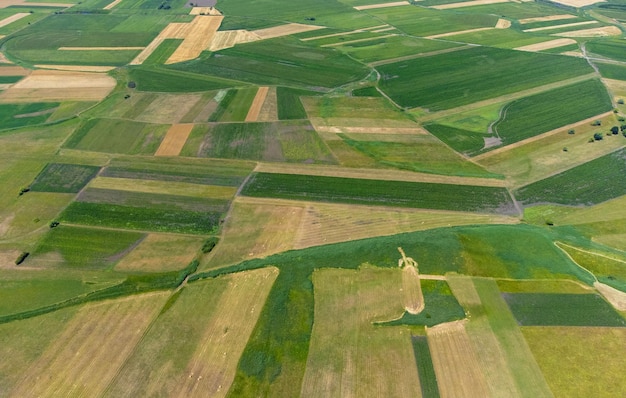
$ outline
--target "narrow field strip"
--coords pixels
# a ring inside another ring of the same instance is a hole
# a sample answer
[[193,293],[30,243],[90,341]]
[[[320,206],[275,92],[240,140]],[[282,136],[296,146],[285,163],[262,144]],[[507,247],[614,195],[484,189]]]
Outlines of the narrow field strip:
[[0,3],[0,9],[5,8],[12,6],[40,7],[51,7],[68,8],[76,5],[72,3],[64,3],[32,2],[25,0],[2,0]]
[[336,47],[344,45],[348,45],[357,43],[366,42],[374,40],[387,38],[397,36],[397,34],[386,34],[388,35],[376,36],[369,38],[360,39],[348,41],[345,41],[337,43],[333,43],[320,46],[321,47]]
[[323,26],[310,25],[295,23],[291,23],[274,27],[255,30],[252,31],[253,34],[258,35],[262,39],[269,39],[274,38],[300,33],[326,28]]
[[420,127],[414,128],[403,128],[401,127],[397,128],[389,127],[359,127],[337,126],[327,126],[315,125],[315,130],[324,133],[333,133],[337,134],[342,133],[365,134],[382,134],[405,135],[428,135],[427,131]]
[[482,28],[478,28],[460,31],[456,31],[438,34],[434,35],[426,36],[423,38],[430,39],[434,39],[447,37],[452,36],[461,35],[465,34],[478,32],[495,29],[495,27],[484,27]]
[[546,50],[565,46],[578,43],[572,39],[565,38],[563,39],[557,39],[539,43],[523,46],[515,48],[515,50],[522,51],[526,51],[533,52]]
[[85,305],[68,323],[64,331],[25,372],[22,380],[11,393],[11,397],[42,396],[100,396],[121,367],[143,335],[146,329],[159,312],[170,295],[170,292],[158,292],[98,303]]
[[264,86],[259,88],[255,96],[244,121],[249,122],[254,122],[258,120],[261,110],[267,96],[270,87]]
[[233,197],[238,187],[221,186],[197,184],[173,181],[146,180],[126,178],[106,177],[98,177],[90,183],[89,188],[108,189],[112,190],[158,194],[167,194],[202,198],[225,199],[229,199]]
[[411,4],[407,1],[396,1],[398,2],[381,3],[368,5],[360,6],[355,6],[353,7],[354,9],[359,11],[372,9],[376,9],[394,7],[409,5]]
[[441,10],[461,8],[468,7],[486,5],[494,4],[503,3],[509,2],[511,0],[474,0],[476,1],[471,1],[456,3],[445,4],[433,6],[429,7],[436,9]]
[[20,66],[4,66],[0,67],[0,76],[25,76],[32,72],[31,71],[31,70],[24,68]]
[[178,156],[187,140],[195,124],[175,124],[170,127],[166,135],[154,155],[155,156]]
[[599,22],[594,20],[595,21],[586,21],[566,24],[556,25],[536,28],[528,29],[523,30],[524,33],[528,33],[541,31],[552,30],[571,27],[587,25],[596,24],[600,23]]
[[382,25],[380,26],[379,26],[368,28],[359,29],[351,31],[346,32],[342,32],[331,34],[324,35],[320,36],[311,37],[300,39],[300,41],[310,41],[329,38],[343,36],[365,32],[369,30],[369,31],[373,32],[374,31],[369,29],[376,29],[384,27],[388,27],[388,25]]
[[59,47],[58,50],[63,51],[108,51],[137,50],[142,50],[146,47]]
[[577,16],[569,14],[561,14],[557,15],[552,15],[541,17],[536,17],[520,19],[517,21],[521,24],[525,24],[537,22],[547,22],[568,19],[577,18]]
[[388,59],[369,63],[368,66],[374,67],[389,64],[403,61],[410,60],[417,58],[428,57],[447,53],[464,50],[468,49],[476,45],[464,45],[462,46],[456,47],[423,53]]
[[115,0],[113,1],[104,7],[102,8],[105,10],[109,10],[113,8],[117,5],[123,1],[124,0]]
[[226,276],[229,281],[228,285],[222,294],[201,341],[191,359],[184,374],[184,379],[180,381],[180,389],[172,395],[178,397],[225,397],[234,379],[238,362],[261,313],[272,286],[279,273],[277,268],[269,267],[261,269],[233,274]]
[[622,31],[618,27],[614,26],[607,26],[603,27],[589,29],[579,30],[567,32],[554,34],[554,36],[569,37],[575,38],[578,37],[596,37],[617,36],[621,35]]
[[52,65],[38,64],[34,67],[45,69],[60,70],[67,71],[90,72],[100,72],[105,73],[112,70],[116,68],[116,66],[94,66],[72,65]]
[[3,27],[8,25],[25,17],[30,15],[30,13],[17,13],[13,15],[4,19],[0,20],[0,27]]

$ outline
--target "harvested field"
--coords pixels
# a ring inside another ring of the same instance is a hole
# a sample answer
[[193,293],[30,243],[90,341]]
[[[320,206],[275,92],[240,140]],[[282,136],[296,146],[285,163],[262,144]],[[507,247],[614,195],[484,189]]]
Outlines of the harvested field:
[[0,76],[27,76],[30,72],[31,74],[31,70],[24,68],[20,66],[2,66],[4,67],[0,67]]
[[301,397],[355,397],[368,396],[373,392],[380,397],[421,397],[420,383],[411,344],[411,337],[408,329],[392,327],[374,327],[373,322],[392,319],[403,313],[400,270],[378,268],[369,266],[357,270],[323,269],[314,271],[313,280],[315,301],[314,320],[309,351],[301,392]]
[[511,21],[502,18],[498,20],[495,26],[496,29],[507,29],[511,27]]
[[104,7],[102,8],[105,10],[109,10],[113,8],[117,5],[124,0],[115,0],[113,1]]
[[[429,36],[425,36],[424,38],[429,39],[434,39],[447,37],[452,36],[460,35],[477,32],[494,29],[495,28],[489,27],[485,27],[481,28],[478,28],[460,31],[448,32]],[[438,52],[438,54],[441,54],[447,52],[452,52],[452,50],[443,52]],[[453,49],[456,50],[458,49]]]
[[179,270],[185,267],[193,260],[202,244],[204,239],[199,237],[162,234],[150,234],[144,239],[128,254],[115,266],[115,270],[124,271],[157,272],[165,272]]
[[194,126],[193,124],[177,124],[170,127],[166,135],[154,155],[157,156],[178,156],[182,149]]
[[252,33],[258,36],[263,40],[268,39],[280,37],[289,35],[311,31],[314,30],[323,29],[326,27],[320,26],[310,25],[295,23],[289,23],[291,24],[282,25],[274,27],[256,30],[252,31]]
[[190,11],[189,15],[205,15],[216,16],[223,15],[216,8],[209,6],[205,6],[207,7],[192,7]]
[[4,19],[0,20],[0,27],[3,27],[12,23],[18,20],[27,16],[32,15],[29,13],[17,13],[13,15]]
[[433,6],[429,7],[440,10],[452,9],[468,7],[486,5],[494,4],[503,3],[509,2],[511,0],[475,0],[473,1],[469,1],[457,3],[452,3]]
[[166,39],[185,39],[191,29],[191,23],[169,23],[150,44],[144,48],[142,52],[137,55],[128,65],[141,65],[161,44]]
[[253,33],[246,30],[230,30],[228,31],[220,31],[216,32],[208,48],[208,50],[213,52],[233,47],[237,44],[246,43],[261,40],[259,36]]
[[277,268],[269,267],[261,269],[233,274],[226,276],[229,281],[228,285],[215,306],[215,310],[200,342],[185,371],[184,377],[179,386],[179,390],[172,395],[176,397],[225,397],[234,379],[239,359],[258,320],[268,295],[279,272]]
[[541,51],[565,46],[578,43],[572,39],[565,38],[563,39],[557,39],[520,47],[515,48],[515,50],[524,51],[528,51],[532,52]]
[[63,51],[112,51],[133,50],[143,50],[145,47],[59,47],[58,50]]
[[112,70],[116,68],[115,66],[95,66],[73,65],[47,65],[39,64],[34,66],[43,69],[48,69],[68,71],[89,72],[100,72],[105,73]]
[[535,17],[520,19],[517,21],[521,24],[525,24],[539,22],[547,22],[567,19],[578,18],[574,15],[566,14],[561,14],[557,15],[552,15],[541,17]]
[[202,94],[160,94],[152,99],[138,116],[133,119],[150,123],[177,124],[186,116],[188,112],[192,110],[196,104],[202,100]]
[[593,24],[597,24],[599,22],[594,20],[595,21],[585,21],[566,24],[555,25],[528,29],[523,30],[523,32],[528,33],[542,31],[560,29],[569,27],[573,27]]
[[125,178],[103,177],[99,177],[92,181],[89,187],[93,188],[135,192],[140,192],[156,194],[165,194],[185,196],[201,198],[224,199],[231,199],[235,194],[237,187],[196,184],[184,182],[172,181],[148,180]]
[[171,292],[160,292],[129,297],[122,299],[85,305],[68,323],[63,332],[24,373],[23,377],[11,393],[11,397],[40,396],[100,396],[121,367],[143,335],[146,329],[159,312]]
[[55,7],[66,8],[74,6],[76,4],[68,3],[64,3],[42,2],[31,2],[28,0],[3,0],[0,4],[0,9],[9,7],[14,6],[37,7]]
[[597,28],[580,30],[568,32],[554,34],[555,36],[568,37],[597,37],[618,36],[622,34],[622,31],[618,27],[614,26],[606,26],[604,27]]
[[359,127],[337,126],[314,126],[317,132],[338,134],[342,133],[365,134],[371,134],[414,135],[416,134],[421,135],[425,135],[429,133],[421,127],[411,128],[412,127],[406,128],[401,127],[395,128],[387,127]]
[[112,91],[116,84],[115,79],[104,74],[81,72],[35,70],[29,76],[15,84],[9,89],[0,94],[0,102],[5,103],[9,102],[58,101],[76,100],[81,101],[94,101],[101,100]]
[[196,16],[190,24],[183,41],[164,64],[169,64],[186,61],[197,58],[202,52],[209,48],[215,34],[219,28],[224,17],[222,16]]
[[598,291],[613,307],[619,311],[626,311],[626,293],[623,292],[605,284],[597,282],[595,282],[594,286]]
[[395,2],[383,3],[366,5],[362,6],[354,6],[353,8],[359,11],[364,10],[374,9],[385,8],[401,6],[409,5],[411,4],[407,1],[397,1]]
[[259,113],[257,121],[274,121],[278,120],[278,105],[276,88],[274,87],[269,88],[269,89]]
[[246,122],[254,122],[258,121],[261,109],[264,103],[270,87],[259,87],[259,88],[255,96],[245,119]]
[[441,397],[485,397],[489,395],[489,389],[479,363],[478,358],[467,333],[463,322],[456,321],[452,323],[443,324],[427,329],[427,337]]
[[583,7],[602,2],[605,2],[605,0],[552,0],[556,3],[577,8],[579,8]]

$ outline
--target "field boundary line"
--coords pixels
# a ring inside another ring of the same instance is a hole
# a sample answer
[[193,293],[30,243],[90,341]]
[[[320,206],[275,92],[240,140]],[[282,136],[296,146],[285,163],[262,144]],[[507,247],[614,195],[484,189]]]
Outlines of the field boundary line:
[[397,36],[399,35],[394,33],[390,34],[379,36],[369,38],[359,39],[354,40],[328,44],[320,46],[321,47],[338,47],[343,45],[347,45],[357,43],[365,42],[374,40],[387,38]]
[[353,8],[358,11],[373,9],[377,9],[384,8],[394,7],[410,5],[410,1],[395,1],[397,2],[383,3],[374,4],[359,6],[354,6]]
[[554,25],[543,27],[528,29],[521,31],[525,33],[530,33],[540,31],[550,30],[554,30],[562,28],[574,27],[577,26],[595,24],[600,23],[597,21],[582,21],[584,22],[579,22],[567,24],[558,25]]
[[[559,241],[555,241],[554,244],[559,250],[567,256],[570,261],[571,261],[580,268],[585,271],[593,277],[595,282],[599,282],[597,278],[593,273],[583,266],[574,260],[568,252],[559,246],[559,244],[572,248],[577,250],[577,248]],[[584,250],[580,250],[582,251],[591,254],[595,254],[586,251]]]
[[467,49],[478,46],[473,44],[470,44],[462,46],[439,50],[423,53],[410,55],[394,58],[372,62],[367,64],[367,66],[374,67],[410,60],[418,58],[427,57],[448,53]]
[[103,10],[109,10],[111,9],[123,1],[124,0],[115,0],[113,1],[104,7],[103,6]]
[[525,145],[545,138],[554,135],[567,129],[570,129],[579,125],[589,123],[597,119],[613,114],[612,110],[571,124],[569,124],[549,131],[505,146],[473,157],[475,161],[479,162],[490,157]]

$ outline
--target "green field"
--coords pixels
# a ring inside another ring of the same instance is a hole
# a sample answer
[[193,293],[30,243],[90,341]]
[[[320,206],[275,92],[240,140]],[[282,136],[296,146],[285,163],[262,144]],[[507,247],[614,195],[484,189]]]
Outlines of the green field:
[[279,120],[306,119],[307,115],[301,102],[300,97],[303,96],[309,96],[317,94],[310,91],[293,89],[286,87],[277,87],[276,92],[278,104],[278,116]]
[[[516,191],[515,195],[520,202],[526,205],[542,203],[553,203],[574,206],[597,204],[626,194],[626,181],[623,177],[626,172],[626,150],[622,149],[548,178],[536,182],[521,188]],[[624,140],[622,136],[605,137],[605,139],[611,139]],[[601,145],[601,142],[590,144],[591,145]],[[598,173],[601,173],[601,178],[598,178]],[[608,185],[607,181],[612,181]]]
[[129,78],[137,84],[137,89],[141,91],[160,92],[197,92],[215,90],[229,87],[234,84],[244,85],[244,83],[239,83],[198,73],[193,73],[156,68],[137,68],[129,69]]
[[[382,75],[379,87],[402,107],[412,108],[419,107],[434,111],[451,108],[511,93],[593,72],[584,60],[536,53],[531,53],[484,47],[478,47],[414,60],[405,61],[376,67]],[[464,68],[457,68],[462,64]]]
[[428,345],[427,338],[424,336],[412,336],[412,340],[420,382],[422,397],[427,398],[436,398],[440,396],[435,373],[432,362],[431,355]]
[[0,130],[44,123],[58,107],[60,103],[32,103],[28,104],[0,104]]
[[30,186],[31,191],[48,192],[78,193],[98,172],[100,168],[95,166],[77,165],[69,164],[49,163],[36,178]]
[[588,43],[586,47],[589,52],[596,55],[623,62],[626,61],[626,57],[625,53],[626,47],[626,41],[622,39],[614,39],[607,41],[592,41]]
[[144,61],[142,65],[160,65],[164,64],[167,60],[174,52],[178,47],[182,41],[181,39],[165,39],[157,48],[154,52],[152,52],[148,58]]
[[581,295],[571,294],[557,294],[521,293],[513,294],[507,293],[503,296],[517,320],[522,326],[601,326],[622,327],[626,326],[626,320],[618,313],[601,296],[594,294],[585,294]]
[[261,197],[358,204],[466,211],[493,212],[509,214],[514,212],[510,198],[506,190],[502,188],[483,187],[475,186],[392,181],[281,174],[254,173],[241,193],[246,196]]

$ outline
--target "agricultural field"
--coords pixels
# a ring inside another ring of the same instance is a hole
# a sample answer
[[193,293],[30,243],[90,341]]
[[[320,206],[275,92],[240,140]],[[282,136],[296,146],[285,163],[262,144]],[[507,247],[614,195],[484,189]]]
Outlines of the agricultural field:
[[295,0],[0,0],[0,396],[197,397],[615,397],[625,395],[626,251],[626,79],[623,0],[543,2],[492,0],[467,1]]

